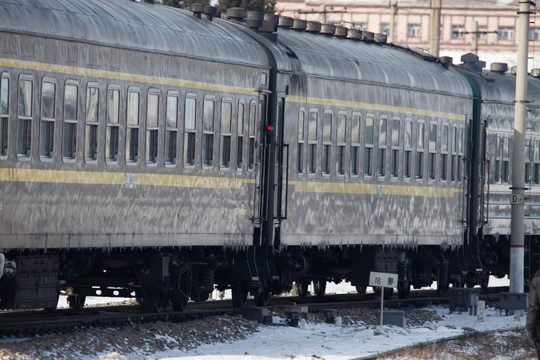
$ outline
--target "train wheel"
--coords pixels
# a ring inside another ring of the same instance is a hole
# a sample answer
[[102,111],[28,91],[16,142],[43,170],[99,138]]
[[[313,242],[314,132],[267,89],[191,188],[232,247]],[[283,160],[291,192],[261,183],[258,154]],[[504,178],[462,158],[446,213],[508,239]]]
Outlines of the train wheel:
[[361,285],[356,285],[356,290],[358,294],[363,295],[366,293],[366,288]]
[[304,298],[309,295],[309,287],[310,281],[307,279],[302,279],[295,282],[295,286],[297,293],[300,298]]
[[267,306],[270,300],[271,296],[271,294],[268,288],[265,284],[262,284],[261,286],[257,288],[256,293],[254,296],[256,306],[260,306],[261,307]]
[[449,284],[447,283],[446,285],[438,283],[437,284],[437,295],[440,297],[447,297],[449,293]]
[[69,308],[79,311],[84,307],[86,296],[78,295],[71,295],[67,297],[67,301],[69,306]]
[[178,270],[178,274],[176,278],[176,283],[173,284],[172,305],[174,311],[183,311],[186,307],[188,301],[190,297],[192,284],[192,271],[189,266],[185,266]]
[[144,304],[147,311],[156,313],[163,312],[165,308],[167,301],[167,297],[165,293],[157,290],[148,293],[144,299]]
[[[400,281],[402,282],[398,282],[398,295],[399,299],[407,299],[409,295],[410,291],[410,285],[408,281]],[[386,297],[386,292],[385,295]]]
[[388,300],[392,298],[394,292],[394,288],[384,288],[384,297],[387,301]]
[[232,299],[233,307],[241,307],[245,305],[246,301],[247,301],[248,289],[246,285],[242,283],[237,283],[239,284],[234,284],[232,287]]
[[314,282],[314,290],[315,294],[319,297],[323,297],[325,295],[326,283],[326,279],[320,279],[315,281]]

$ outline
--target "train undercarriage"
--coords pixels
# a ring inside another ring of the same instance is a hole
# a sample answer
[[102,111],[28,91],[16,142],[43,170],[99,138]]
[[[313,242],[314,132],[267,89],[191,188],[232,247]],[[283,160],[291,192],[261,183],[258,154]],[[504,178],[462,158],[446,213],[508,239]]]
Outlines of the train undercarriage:
[[[430,286],[436,281],[439,296],[445,296],[450,286],[459,287],[487,286],[489,275],[505,276],[508,265],[503,250],[506,241],[487,241],[481,256],[489,266],[486,271],[467,270],[467,264],[463,261],[465,248],[445,249],[435,246],[425,246],[416,248],[368,246],[318,247],[289,247],[277,250],[271,247],[249,247],[241,249],[213,248],[173,248],[126,250],[49,251],[42,254],[34,252],[7,252],[3,258],[3,272],[0,282],[2,293],[0,309],[56,308],[60,293],[66,295],[71,308],[82,309],[88,296],[120,297],[135,298],[149,311],[158,312],[171,308],[176,311],[182,311],[189,300],[199,302],[207,300],[215,288],[221,291],[231,288],[233,305],[237,307],[244,305],[249,294],[253,295],[256,305],[265,306],[272,295],[289,292],[294,288],[300,297],[307,296],[309,284],[313,283],[313,292],[318,296],[324,296],[327,282],[349,281],[361,295],[366,292],[370,271],[398,273],[397,295],[401,298],[407,298],[411,288],[417,289]],[[395,289],[386,289],[385,298],[391,296]]]

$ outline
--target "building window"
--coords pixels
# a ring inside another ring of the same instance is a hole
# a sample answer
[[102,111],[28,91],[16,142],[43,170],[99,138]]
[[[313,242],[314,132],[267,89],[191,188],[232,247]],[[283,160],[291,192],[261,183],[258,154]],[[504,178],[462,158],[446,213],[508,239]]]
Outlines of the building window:
[[86,105],[86,116],[85,139],[85,160],[97,160],[98,148],[98,125],[99,103],[99,89],[97,86],[89,84],[87,88]]
[[248,168],[249,170],[253,169],[255,160],[255,153],[256,149],[255,142],[256,128],[255,123],[257,106],[255,101],[252,101],[250,105],[249,120],[249,139]]
[[318,114],[317,110],[310,110],[309,116],[308,127],[308,173],[312,174],[316,173],[317,164],[316,160],[317,146],[317,134],[318,118]]
[[147,108],[146,138],[146,160],[147,164],[156,164],[158,161],[159,137],[159,130],[158,126],[159,122],[159,95],[156,91],[152,91],[148,93]]
[[540,140],[535,140],[534,145],[534,154],[533,177],[533,183],[536,184],[540,184]]
[[498,30],[498,36],[499,40],[513,40],[514,38],[514,27],[499,27]]
[[353,113],[351,120],[351,137],[350,160],[350,171],[351,175],[359,175],[360,145],[361,147],[360,140],[360,115]]
[[330,174],[330,163],[332,144],[332,136],[331,138],[332,130],[332,119],[333,117],[331,112],[325,112],[323,115],[323,141],[322,156],[322,160],[321,165],[322,173],[328,175]]
[[464,26],[462,25],[452,25],[451,28],[451,38],[454,39],[460,39],[464,37],[465,33]]
[[343,175],[344,173],[345,151],[346,145],[346,136],[345,138],[346,130],[346,115],[342,113],[338,114],[337,133],[337,142],[336,165],[336,173],[339,175]]
[[220,159],[220,166],[223,168],[230,168],[231,152],[231,139],[232,135],[231,130],[232,106],[232,103],[227,101],[223,101],[221,109],[221,124]]
[[178,116],[178,94],[175,92],[169,92],[167,96],[166,119],[165,149],[165,163],[171,165],[176,164],[177,160],[177,150]]
[[478,31],[477,35],[479,40],[482,39],[486,39],[487,35],[487,26],[478,26]]
[[119,89],[113,88],[109,88],[107,94],[107,120],[106,143],[106,152],[105,156],[107,161],[114,162],[118,160],[119,140],[119,111],[120,93]]
[[243,162],[244,132],[244,126],[245,106],[244,102],[241,100],[238,105],[237,120],[237,160],[236,158],[237,166],[237,170],[241,170],[243,166]]
[[184,164],[188,166],[194,166],[195,162],[195,156],[196,148],[195,144],[196,140],[196,98],[194,94],[186,94],[185,102],[184,123]]
[[417,123],[417,145],[415,165],[415,170],[416,168],[415,174],[417,179],[422,179],[424,175],[424,148],[425,140],[424,142],[425,134],[425,123]]
[[213,151],[214,129],[214,112],[215,104],[213,99],[205,98],[203,106],[203,126],[202,149],[202,164],[209,167],[213,165]]
[[299,174],[303,173],[303,168],[304,146],[305,137],[304,132],[304,124],[305,112],[301,109],[299,113],[298,128],[298,141],[297,164],[297,169]]
[[532,41],[536,41],[540,40],[540,28],[538,27],[533,27],[529,29],[529,40]]
[[77,141],[77,131],[78,109],[78,88],[76,85],[66,84],[64,90],[64,109],[63,113],[64,117],[63,132],[63,145],[62,153],[64,159],[76,159]]
[[526,148],[525,153],[526,157],[525,164],[525,182],[526,184],[531,182],[531,143],[530,139],[526,139]]
[[9,131],[8,125],[9,121],[9,78],[7,73],[2,73],[0,83],[0,156],[7,156],[8,148],[8,138]]
[[428,178],[434,181],[435,177],[436,162],[437,140],[437,124],[432,123],[429,130],[428,159]]
[[388,23],[380,23],[380,28],[379,32],[383,34],[389,35],[390,28],[390,24]]
[[412,150],[412,121],[407,119],[405,123],[404,142],[404,154],[403,173],[405,178],[411,178],[411,172]]
[[408,24],[407,32],[407,36],[411,38],[416,38],[420,37],[420,24]]
[[379,119],[378,138],[378,161],[377,176],[384,176],[385,174],[386,151],[387,139],[387,119],[383,117]]
[[393,119],[392,122],[391,145],[392,146],[391,153],[391,177],[398,177],[399,168],[399,164],[400,130],[400,119]]
[[140,97],[138,89],[131,89],[128,91],[127,106],[127,121],[126,144],[126,161],[129,163],[135,163],[138,161],[139,153],[139,122]]
[[56,84],[44,80],[42,84],[41,103],[40,135],[39,140],[39,153],[41,158],[53,158],[54,146],[54,133],[55,115],[56,93]]
[[374,117],[370,116],[366,116],[365,136],[365,140],[364,163],[364,175],[368,176],[372,176],[373,172],[373,166],[374,132]]
[[442,180],[446,180],[447,178],[447,170],[448,156],[448,152],[449,148],[448,143],[449,136],[448,125],[444,125],[442,126],[441,137],[441,148],[440,171],[440,179]]

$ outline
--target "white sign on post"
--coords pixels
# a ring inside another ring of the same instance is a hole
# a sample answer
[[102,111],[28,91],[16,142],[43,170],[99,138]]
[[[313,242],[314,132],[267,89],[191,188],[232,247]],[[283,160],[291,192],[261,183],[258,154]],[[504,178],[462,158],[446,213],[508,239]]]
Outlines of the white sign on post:
[[[381,300],[380,321],[380,325],[379,334],[382,334],[383,316],[384,291],[384,288],[392,288],[397,287],[398,279],[398,275],[390,273],[370,272],[369,285],[375,287],[380,287],[381,291]],[[377,335],[377,331],[375,334]]]

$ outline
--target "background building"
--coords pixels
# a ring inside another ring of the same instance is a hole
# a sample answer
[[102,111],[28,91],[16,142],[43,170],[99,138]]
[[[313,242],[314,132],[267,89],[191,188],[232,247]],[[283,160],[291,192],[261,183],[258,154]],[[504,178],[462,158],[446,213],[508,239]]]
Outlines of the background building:
[[[326,23],[340,24],[349,27],[354,27],[377,33],[386,33],[393,42],[429,51],[430,37],[431,0],[414,1],[410,0],[361,0],[357,1],[325,0],[277,0],[275,10],[281,15]],[[455,63],[460,62],[460,55],[469,52],[476,52],[488,65],[492,62],[506,62],[510,67],[517,64],[517,39],[519,2],[515,0],[442,0],[440,24],[440,56],[452,56]],[[529,68],[540,68],[540,15],[531,15],[529,54]],[[389,32],[392,26],[392,13],[394,13],[394,39]],[[477,36],[477,49],[474,48],[474,36]]]

